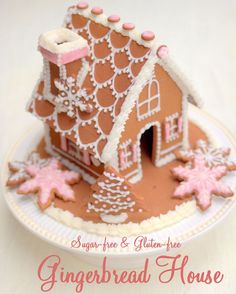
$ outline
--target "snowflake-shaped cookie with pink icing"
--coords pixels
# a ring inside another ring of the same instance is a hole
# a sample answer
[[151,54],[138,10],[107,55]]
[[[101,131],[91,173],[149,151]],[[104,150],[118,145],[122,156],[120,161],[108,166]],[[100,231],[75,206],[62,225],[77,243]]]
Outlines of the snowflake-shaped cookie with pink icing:
[[8,167],[10,172],[6,185],[9,187],[15,187],[19,185],[30,178],[30,176],[26,171],[27,166],[32,165],[37,165],[38,167],[42,167],[47,165],[49,161],[49,159],[44,159],[40,158],[40,155],[36,152],[32,152],[27,159],[28,160],[22,161],[13,161],[8,163]]
[[195,156],[200,155],[204,157],[206,164],[210,168],[218,166],[226,166],[228,170],[236,170],[236,162],[233,162],[235,161],[229,159],[230,152],[230,148],[218,147],[214,147],[203,140],[198,140],[195,149],[182,149],[176,152],[176,155],[177,159],[184,161],[182,162],[187,162],[191,163]]
[[31,165],[27,166],[26,170],[29,175],[34,177],[21,184],[17,191],[19,194],[23,194],[38,193],[38,204],[41,209],[45,209],[50,206],[51,202],[54,198],[56,196],[63,199],[65,201],[75,201],[74,191],[72,189],[69,185],[78,183],[80,179],[80,175],[78,173],[71,171],[63,171],[58,160],[56,159],[51,159],[47,166],[41,167],[35,165]]
[[228,169],[224,166],[208,167],[204,158],[201,154],[194,157],[193,166],[180,166],[172,169],[173,175],[182,182],[180,184],[174,191],[173,197],[182,198],[191,195],[195,196],[198,205],[202,210],[206,210],[211,204],[211,200],[213,195],[225,197],[233,196],[233,192],[227,185],[220,181],[221,178],[226,175]]

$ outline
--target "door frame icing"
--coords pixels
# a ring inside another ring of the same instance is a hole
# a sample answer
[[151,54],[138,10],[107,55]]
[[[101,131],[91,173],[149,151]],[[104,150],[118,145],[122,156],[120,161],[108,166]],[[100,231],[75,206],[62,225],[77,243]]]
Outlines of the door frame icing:
[[[156,122],[150,122],[145,125],[139,132],[137,136],[137,166],[138,164],[136,171],[131,173],[135,175],[128,180],[132,183],[135,183],[141,180],[143,174],[142,169],[142,157],[141,138],[144,133],[152,127],[154,127],[153,129],[152,148],[152,161],[153,163],[157,168],[160,157],[161,145],[161,125],[159,121],[154,121]],[[154,145],[156,146],[156,150],[153,150]],[[153,154],[155,154],[154,161],[153,158]],[[154,142],[154,141],[155,140],[155,145]],[[129,175],[126,176],[129,177]]]

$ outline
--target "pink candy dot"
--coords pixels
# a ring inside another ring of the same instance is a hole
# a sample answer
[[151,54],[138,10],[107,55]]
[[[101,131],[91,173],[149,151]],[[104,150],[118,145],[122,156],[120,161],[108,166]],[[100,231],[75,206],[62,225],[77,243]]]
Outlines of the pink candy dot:
[[144,41],[150,41],[154,40],[155,36],[156,35],[152,32],[150,31],[147,31],[143,32],[141,36]]
[[159,47],[157,51],[157,56],[162,59],[163,59],[167,58],[169,54],[169,50],[167,46],[165,45],[163,45]]
[[120,21],[120,17],[117,15],[112,15],[108,17],[108,21],[111,22],[116,23],[114,22],[119,22]]
[[88,8],[88,3],[86,2],[82,2],[78,3],[77,7],[80,9],[84,9]]
[[132,23],[124,23],[122,27],[123,27],[124,30],[133,30],[135,27],[136,26]]
[[103,13],[103,9],[100,7],[93,7],[91,11],[93,14],[98,15],[102,14]]

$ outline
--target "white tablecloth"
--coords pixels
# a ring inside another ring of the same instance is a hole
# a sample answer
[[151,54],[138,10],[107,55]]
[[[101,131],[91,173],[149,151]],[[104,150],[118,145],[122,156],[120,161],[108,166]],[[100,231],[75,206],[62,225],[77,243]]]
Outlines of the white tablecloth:
[[[98,0],[89,2],[93,5],[101,5],[107,14],[117,13],[122,16],[122,20],[136,23],[140,31],[151,29],[156,32],[157,38],[162,42],[168,45],[177,62],[193,81],[204,100],[204,108],[228,127],[231,131],[236,133],[235,111],[236,107],[236,44],[235,40],[236,18],[236,0],[180,0],[176,1],[170,0],[161,1],[157,0],[136,0],[122,1]],[[36,119],[24,111],[25,104],[30,95],[41,69],[42,63],[41,57],[37,51],[37,39],[40,33],[60,26],[65,13],[66,8],[73,1],[53,0],[30,1],[24,0],[0,0],[0,50],[1,54],[0,75],[0,95],[1,125],[0,129],[1,141],[0,148],[1,162],[10,147],[20,135]],[[225,274],[223,283],[208,285],[182,285],[177,278],[171,284],[162,285],[153,278],[152,282],[147,285],[128,285],[116,286],[112,284],[100,286],[94,284],[85,287],[83,293],[118,293],[122,291],[126,293],[186,293],[190,294],[201,293],[223,293],[232,294],[236,293],[236,285],[235,281],[236,271],[236,227],[235,209],[224,220],[206,234],[188,243],[179,252],[190,257],[190,269],[196,272],[205,271],[209,269],[213,271],[219,270]],[[1,194],[0,207],[0,292],[6,294],[25,294],[40,293],[40,284],[37,278],[37,267],[44,257],[51,254],[57,254],[61,256],[64,268],[69,271],[88,270],[92,267],[83,263],[77,258],[36,238],[24,229],[12,216],[8,210]],[[52,293],[75,293],[74,286],[57,286]],[[154,269],[151,274],[155,277],[156,273]]]

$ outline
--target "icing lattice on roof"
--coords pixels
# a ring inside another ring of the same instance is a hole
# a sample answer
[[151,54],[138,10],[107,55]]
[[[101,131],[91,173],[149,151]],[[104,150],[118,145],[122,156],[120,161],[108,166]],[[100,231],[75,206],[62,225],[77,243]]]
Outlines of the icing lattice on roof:
[[[70,7],[66,17],[64,26],[81,36],[87,41],[90,49],[90,56],[82,58],[82,69],[72,77],[77,80],[79,88],[86,92],[86,97],[81,97],[78,108],[71,108],[69,113],[61,110],[69,107],[59,107],[55,105],[56,98],[48,92],[50,81],[43,78],[49,67],[48,63],[44,62],[44,72],[34,92],[28,108],[37,117],[46,123],[56,131],[67,137],[74,142],[82,149],[87,150],[100,160],[105,163],[114,158],[115,153],[121,133],[124,129],[125,123],[137,97],[146,79],[151,75],[154,64],[158,63],[166,70],[181,89],[185,95],[189,96],[189,102],[200,106],[200,100],[191,84],[168,56],[168,47],[157,45],[154,33],[147,31],[141,34],[136,31],[134,25],[130,23],[121,24],[119,16],[113,15],[107,18],[100,7],[96,7],[90,10],[87,4],[83,3]],[[60,69],[60,83],[67,84],[67,78],[71,79],[72,74],[67,72],[66,66],[62,65]],[[70,102],[76,106],[79,102],[70,96]],[[89,111],[83,111],[82,107],[86,110],[89,105]]]
[[[41,79],[35,92],[29,109],[39,118],[47,123],[57,131],[73,140],[81,149],[86,149],[93,153],[97,158],[101,159],[101,155],[113,126],[119,115],[123,104],[128,93],[149,57],[152,49],[148,46],[144,46],[127,35],[126,36],[108,26],[96,22],[92,19],[80,14],[82,13],[74,8],[69,10],[66,20],[66,27],[77,33],[87,40],[90,48],[89,65],[89,69],[83,83],[82,87],[87,89],[87,93],[86,102],[93,106],[91,113],[86,113],[77,108],[77,115],[74,117],[70,117],[64,112],[59,112],[56,106],[44,98],[44,81]],[[60,70],[63,79],[67,78],[66,68],[62,66]]]

